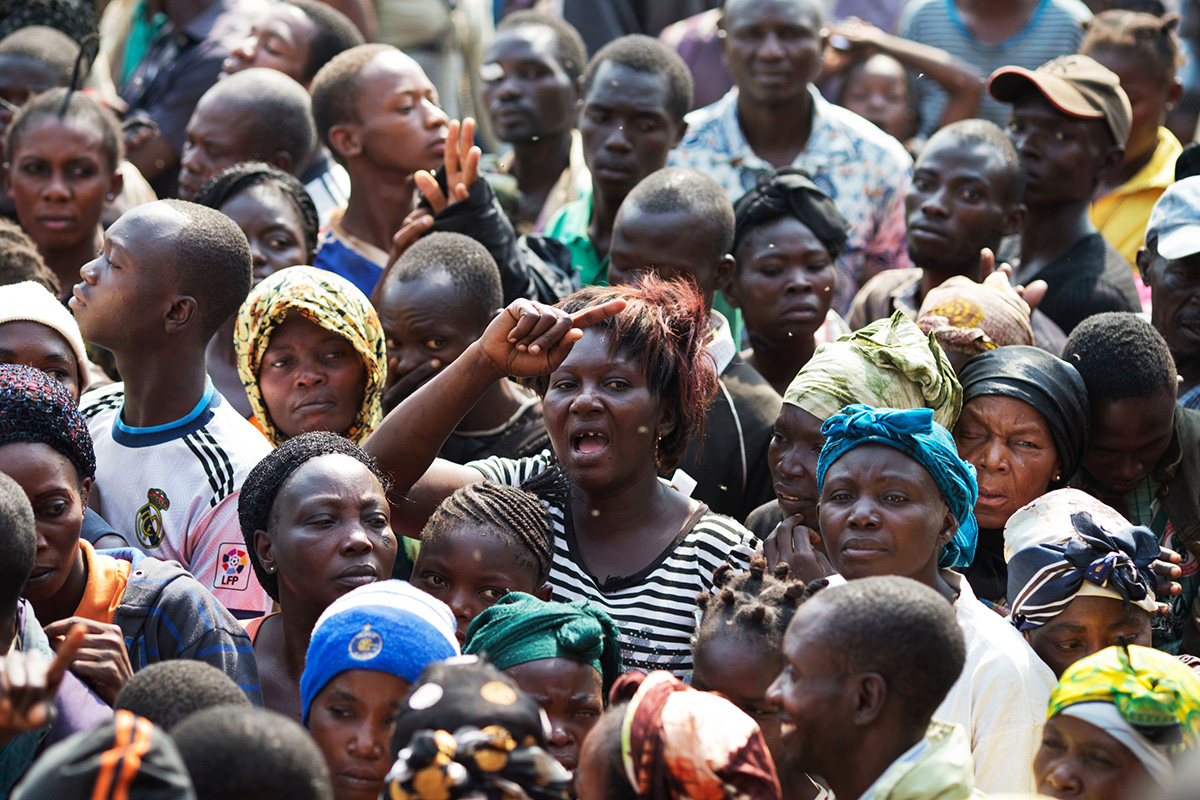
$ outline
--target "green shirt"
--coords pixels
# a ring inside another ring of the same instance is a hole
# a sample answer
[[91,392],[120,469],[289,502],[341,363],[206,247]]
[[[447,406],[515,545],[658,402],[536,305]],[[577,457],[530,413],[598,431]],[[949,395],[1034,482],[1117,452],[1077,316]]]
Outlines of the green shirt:
[[[573,267],[579,274],[583,286],[607,286],[608,256],[600,258],[589,237],[588,228],[593,207],[591,190],[582,197],[565,205],[548,223],[543,234],[561,242],[571,251]],[[741,348],[744,326],[740,310],[732,307],[718,291],[713,304],[714,309],[723,314],[729,322],[734,342]]]

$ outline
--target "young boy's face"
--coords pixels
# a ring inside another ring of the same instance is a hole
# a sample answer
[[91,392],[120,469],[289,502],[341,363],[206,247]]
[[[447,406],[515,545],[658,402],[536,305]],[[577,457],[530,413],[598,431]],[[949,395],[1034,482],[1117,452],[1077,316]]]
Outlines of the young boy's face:
[[83,280],[75,286],[69,303],[85,340],[118,353],[131,347],[142,346],[154,336],[162,334],[162,319],[155,311],[162,311],[170,291],[172,246],[187,220],[162,202],[155,202],[137,207],[122,215],[105,234],[101,255],[80,269]]
[[461,297],[446,273],[435,273],[425,278],[402,283],[392,280],[385,289],[377,310],[387,343],[388,373],[387,384],[389,388],[417,368],[436,360],[438,367],[430,371],[426,381],[457,358],[480,336],[490,320],[490,316],[482,316],[469,301]]
[[466,524],[445,532],[423,542],[412,571],[412,584],[445,603],[451,608],[456,620],[456,635],[460,647],[465,643],[467,631],[472,620],[485,609],[493,605],[510,590],[536,594],[542,588],[537,583],[537,567],[517,557],[517,545],[504,541],[494,532],[473,524]]
[[1173,387],[1166,386],[1150,395],[1094,402],[1092,408],[1092,440],[1083,462],[1084,469],[1107,490],[1122,494],[1133,491],[1150,475],[1170,444],[1172,437],[1176,395]]
[[442,164],[449,117],[439,107],[436,89],[416,62],[399,52],[383,52],[363,68],[358,78],[359,90],[358,109],[361,122],[355,125],[360,153],[377,168],[396,171],[406,177],[421,169],[434,171]]

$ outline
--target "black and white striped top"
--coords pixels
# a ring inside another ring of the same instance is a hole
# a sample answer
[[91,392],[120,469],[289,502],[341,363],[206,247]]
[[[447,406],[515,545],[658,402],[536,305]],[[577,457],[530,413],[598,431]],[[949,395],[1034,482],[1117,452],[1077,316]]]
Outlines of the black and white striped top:
[[[620,629],[623,663],[627,670],[666,670],[687,679],[692,669],[690,642],[696,623],[696,594],[712,590],[714,570],[727,561],[738,569],[747,569],[758,540],[734,519],[708,512],[704,505],[688,522],[672,546],[645,569],[625,580],[610,581],[606,590],[599,588],[603,581],[589,574],[576,555],[573,532],[565,504],[551,504],[550,512],[555,532],[554,557],[549,581],[556,601],[588,600],[611,615]],[[494,457],[469,464],[490,480],[513,487],[548,468],[551,462],[547,452],[538,456],[517,460]]]

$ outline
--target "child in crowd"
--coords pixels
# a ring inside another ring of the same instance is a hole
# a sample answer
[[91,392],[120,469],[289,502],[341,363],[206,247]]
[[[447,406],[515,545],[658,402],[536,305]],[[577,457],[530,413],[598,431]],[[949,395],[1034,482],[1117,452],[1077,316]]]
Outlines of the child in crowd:
[[[293,176],[264,162],[243,162],[222,170],[206,183],[196,195],[195,202],[219,210],[238,224],[250,243],[254,284],[287,267],[310,264],[315,256],[319,226],[317,210],[305,187]],[[250,417],[253,411],[238,373],[234,334],[236,315],[226,322],[209,343],[206,353],[206,362],[209,374],[217,388],[243,416]]]
[[102,237],[100,224],[106,198],[110,203],[123,185],[117,167],[123,157],[122,134],[116,116],[91,96],[65,89],[55,89],[32,98],[17,114],[8,130],[5,151],[5,183],[15,205],[16,215],[68,296],[82,266],[96,256]]
[[291,437],[311,431],[330,431],[362,443],[382,418],[381,397],[386,368],[384,339],[378,316],[365,296],[347,280],[319,269],[299,265],[276,272],[254,288],[239,311],[234,336],[239,374],[254,412],[253,422],[274,446]]
[[[691,683],[694,688],[721,693],[758,724],[779,775],[784,800],[812,800],[823,793],[805,774],[793,771],[783,747],[779,709],[767,697],[767,690],[786,665],[783,649],[784,635],[796,611],[809,595],[803,582],[790,579],[786,563],[768,572],[765,558],[757,555],[751,559],[749,571],[737,572],[727,565],[720,566],[714,576],[714,591],[697,597],[700,614],[692,644],[694,667]],[[825,584],[818,581],[813,589]]]
[[[503,303],[500,273],[491,255],[480,243],[460,233],[430,233],[405,251],[380,281],[374,300],[386,337],[388,352],[388,383],[382,399],[387,412],[463,353],[483,332]],[[549,446],[540,399],[509,380],[500,380],[489,389],[442,446],[439,456],[461,464],[495,455],[512,458],[536,455]]]
[[96,462],[86,422],[68,391],[50,376],[28,366],[0,365],[0,470],[18,482],[29,497],[35,513],[39,545],[33,571],[22,592],[53,642],[81,623],[86,629],[85,644],[92,656],[73,665],[73,671],[111,705],[131,673],[164,659],[200,659],[224,671],[256,704],[260,702],[256,665],[247,650],[248,641],[239,623],[178,563],[146,557],[136,549],[98,553],[80,534]]
[[249,569],[237,521],[237,493],[248,471],[271,448],[267,441],[223,399],[205,373],[205,348],[215,332],[244,300],[250,286],[251,262],[246,237],[230,219],[217,211],[185,202],[167,200],[140,206],[123,215],[106,234],[101,256],[83,267],[70,304],[85,340],[112,351],[124,382],[91,393],[81,402],[98,455],[94,508],[136,547],[148,554],[180,562],[237,617],[255,617],[269,609],[269,600]]
[[412,570],[412,583],[450,606],[457,625],[456,635],[460,646],[465,643],[470,622],[480,613],[511,591],[524,592],[549,601],[552,587],[547,583],[553,552],[553,525],[538,493],[544,491],[562,493],[555,471],[541,474],[519,488],[488,482],[473,483],[461,488],[441,503],[430,517],[420,537],[421,546]]

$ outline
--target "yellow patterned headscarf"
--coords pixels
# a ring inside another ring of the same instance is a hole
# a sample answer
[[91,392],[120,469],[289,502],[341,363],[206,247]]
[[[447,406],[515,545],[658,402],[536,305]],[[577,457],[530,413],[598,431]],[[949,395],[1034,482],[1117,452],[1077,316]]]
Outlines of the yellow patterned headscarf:
[[385,336],[376,312],[362,292],[347,280],[333,273],[308,266],[294,266],[275,272],[252,290],[238,313],[234,335],[238,371],[255,415],[265,435],[276,446],[288,437],[274,425],[267,410],[258,382],[261,361],[275,329],[293,312],[348,340],[362,359],[366,380],[362,406],[345,436],[360,444],[382,420],[382,395],[387,369]]
[[[1176,657],[1150,648],[1132,645],[1127,648],[1110,647],[1075,663],[1065,671],[1050,698],[1048,717],[1052,717],[1080,704],[1100,703],[1113,705],[1124,721],[1143,734],[1165,739],[1172,754],[1193,750],[1200,744],[1200,677]],[[1162,737],[1154,736],[1156,731],[1163,733]]]
[[853,333],[820,347],[784,392],[783,401],[801,408],[821,420],[827,419],[852,404],[898,409],[929,408],[933,410],[934,420],[949,430],[953,429],[962,407],[962,388],[949,361],[935,340],[899,311],[889,319],[878,320]]

